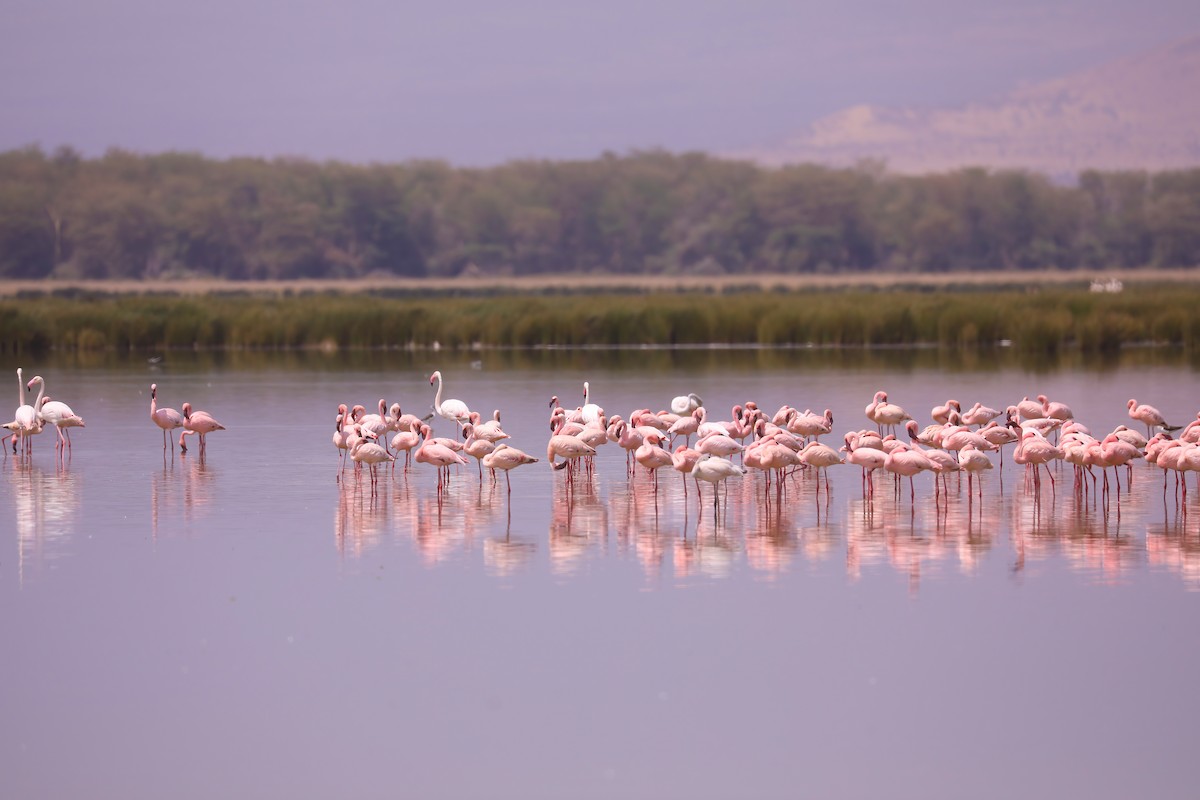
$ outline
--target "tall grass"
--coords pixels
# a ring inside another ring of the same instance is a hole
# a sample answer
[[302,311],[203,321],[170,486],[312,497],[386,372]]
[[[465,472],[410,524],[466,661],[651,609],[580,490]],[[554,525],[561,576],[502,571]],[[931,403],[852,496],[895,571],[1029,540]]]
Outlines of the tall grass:
[[1193,320],[1200,289],[1179,287],[1132,289],[1112,295],[1069,289],[985,291],[890,291],[868,290],[694,292],[530,295],[526,294],[385,296],[366,294],[309,294],[262,297],[247,295],[30,295],[0,301],[0,352],[19,354],[49,350],[258,349],[502,348],[660,345],[879,346],[929,345],[952,350],[972,350],[1006,343],[1028,354],[1055,354],[1073,348],[1088,352],[1108,352],[1132,343],[1168,344],[1194,349],[1200,341],[1200,326]]

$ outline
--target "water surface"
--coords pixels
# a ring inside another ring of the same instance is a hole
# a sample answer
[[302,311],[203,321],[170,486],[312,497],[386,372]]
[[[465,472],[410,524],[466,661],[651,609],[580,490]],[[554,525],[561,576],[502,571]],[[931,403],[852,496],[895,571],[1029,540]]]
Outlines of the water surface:
[[[722,419],[736,403],[834,410],[836,433],[868,426],[862,409],[881,388],[925,425],[929,408],[951,397],[1000,407],[1039,392],[1069,403],[1095,433],[1124,422],[1128,397],[1155,404],[1172,420],[1194,419],[1200,382],[1192,364],[1160,351],[1128,351],[1115,361],[1024,365],[1006,354],[963,361],[936,352],[672,351],[174,356],[154,366],[141,357],[2,362],[0,375],[44,374],[49,392],[84,416],[69,463],[56,466],[49,434],[37,438],[32,460],[9,456],[0,466],[0,636],[6,655],[0,759],[4,795],[27,797],[836,797],[1191,796],[1200,574],[1200,492],[1181,500],[1153,466],[1137,465],[1131,491],[1076,498],[1066,469],[1036,493],[1011,464],[986,476],[981,500],[951,479],[949,495],[935,503],[931,477],[918,477],[915,502],[879,477],[874,502],[863,501],[857,467],[831,469],[831,491],[798,475],[778,502],[757,476],[731,482],[720,510],[677,475],[626,477],[623,452],[609,446],[572,492],[543,462],[512,472],[512,493],[464,468],[442,494],[424,466],[383,478],[377,490],[349,473],[341,483],[331,438],[337,404],[389,401],[423,414],[434,396],[427,375],[441,368],[448,393],[487,414],[498,407],[516,446],[544,457],[550,395],[578,406],[584,379],[608,413],[665,407],[673,395],[695,390]],[[207,408],[229,428],[210,436],[207,455],[163,456],[161,433],[148,420],[150,382],[165,405]]]

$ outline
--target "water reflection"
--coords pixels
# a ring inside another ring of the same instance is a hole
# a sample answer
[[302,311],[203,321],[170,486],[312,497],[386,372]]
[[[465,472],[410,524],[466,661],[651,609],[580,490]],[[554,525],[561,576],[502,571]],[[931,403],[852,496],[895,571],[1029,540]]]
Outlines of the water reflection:
[[[680,587],[698,579],[728,579],[744,568],[752,578],[771,581],[798,568],[823,569],[840,566],[849,581],[860,581],[866,572],[879,566],[904,576],[911,592],[918,592],[925,577],[949,570],[969,578],[979,575],[990,559],[1000,558],[1014,576],[1022,576],[1032,564],[1054,560],[1101,583],[1119,583],[1148,563],[1178,572],[1192,586],[1200,586],[1200,535],[1187,536],[1187,505],[1163,506],[1165,523],[1149,528],[1147,502],[1158,497],[1152,471],[1139,476],[1140,493],[1125,487],[1108,495],[1070,491],[1071,476],[1064,471],[1038,488],[1016,475],[991,477],[981,496],[967,491],[966,482],[953,475],[937,494],[929,478],[910,502],[906,485],[896,497],[889,477],[876,473],[874,497],[861,496],[856,478],[817,491],[814,477],[800,471],[769,487],[761,474],[730,481],[714,507],[711,490],[699,497],[693,485],[664,472],[657,488],[645,472],[622,478],[579,475],[571,485],[558,473],[550,495],[546,544],[550,573],[567,579],[600,559],[616,559],[634,564],[652,586],[668,579]],[[356,558],[389,537],[410,542],[427,568],[479,551],[489,575],[512,576],[534,565],[541,540],[536,534],[513,536],[513,504],[502,483],[480,482],[464,471],[442,493],[416,479],[395,478],[390,489],[374,496],[353,479],[340,485],[333,529],[340,552]],[[527,528],[532,512],[528,501],[517,503],[518,526]]]
[[162,529],[168,532],[175,530],[179,522],[186,523],[186,527],[204,518],[211,509],[218,491],[219,470],[201,457],[181,457],[173,461],[164,462],[162,467],[150,476],[150,508],[152,536],[156,541]]
[[23,585],[26,578],[65,553],[65,546],[71,534],[75,531],[78,520],[83,479],[67,465],[59,465],[51,471],[44,470],[31,459],[15,457],[5,462],[4,473],[15,520],[18,584]]

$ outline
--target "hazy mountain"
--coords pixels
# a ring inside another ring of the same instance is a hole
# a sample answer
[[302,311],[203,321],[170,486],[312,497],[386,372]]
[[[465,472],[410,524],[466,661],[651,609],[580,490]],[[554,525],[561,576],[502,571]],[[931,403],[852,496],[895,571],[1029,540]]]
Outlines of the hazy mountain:
[[1048,82],[1018,88],[995,102],[974,104],[958,109],[899,109],[858,105],[818,120],[803,134],[776,145],[738,154],[766,164],[809,162],[848,165],[865,158],[883,158],[891,171],[910,173],[940,171],[971,165],[1005,168],[1026,168],[1063,176],[1085,169],[1159,169],[1200,166],[1200,40],[1197,36]]

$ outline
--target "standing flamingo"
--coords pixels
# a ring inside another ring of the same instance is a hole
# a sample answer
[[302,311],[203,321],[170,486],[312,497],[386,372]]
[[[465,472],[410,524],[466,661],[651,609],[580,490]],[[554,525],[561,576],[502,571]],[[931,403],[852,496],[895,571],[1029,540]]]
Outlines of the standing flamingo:
[[188,435],[199,435],[201,455],[206,452],[206,435],[211,432],[227,429],[206,411],[193,411],[190,403],[186,402],[182,405],[183,419],[183,429],[178,440],[181,452],[187,453],[184,437]]
[[525,464],[536,463],[538,459],[529,455],[514,447],[501,443],[496,446],[495,450],[483,457],[482,465],[492,470],[499,469],[505,471],[508,493],[511,494],[511,485],[509,474],[511,470]]
[[470,411],[466,403],[457,399],[450,399],[442,400],[443,385],[441,371],[435,371],[430,377],[429,381],[432,386],[436,379],[437,387],[434,402],[434,410],[436,414],[448,420],[456,422],[460,426],[470,420]]
[[672,465],[671,453],[660,446],[664,438],[656,433],[645,437],[643,443],[634,453],[634,459],[652,474],[655,494],[657,494],[658,488],[657,470],[662,467]]
[[178,411],[168,407],[158,408],[156,401],[157,384],[151,384],[150,419],[163,431],[164,453],[168,448],[168,431],[183,427],[185,417]]
[[22,369],[16,368],[19,390],[19,405],[16,411],[14,419],[17,427],[13,437],[13,452],[16,453],[17,442],[19,438],[26,453],[31,453],[31,443],[28,437],[41,431],[41,427],[36,410],[33,406],[26,403],[26,385],[23,380]]
[[[438,490],[442,490],[448,478],[448,469],[452,464],[468,465],[466,459],[458,453],[431,437],[431,431],[429,425],[422,425],[421,432],[423,439],[422,443],[414,452],[414,460],[418,463],[426,463],[436,467],[438,471]],[[442,477],[445,470],[447,478]]]
[[1176,430],[1178,426],[1169,426],[1161,413],[1157,408],[1146,404],[1138,404],[1135,399],[1131,399],[1127,402],[1128,416],[1133,419],[1143,422],[1147,427],[1147,436],[1150,436],[1152,427],[1159,427],[1169,431]]
[[[969,443],[958,451],[958,465],[960,469],[968,473],[968,495],[971,496],[972,483],[977,473],[994,468],[988,456],[973,445]],[[982,475],[978,480],[979,488],[979,496],[982,497]]]
[[65,403],[44,397],[44,379],[39,375],[31,379],[26,386],[31,390],[34,384],[39,384],[39,394],[34,406],[40,420],[55,427],[58,438],[55,446],[56,452],[65,448],[70,449],[69,431],[64,437],[64,428],[77,427],[85,427],[83,419],[74,413],[72,409]]
[[603,409],[595,403],[590,402],[590,386],[588,381],[584,381],[583,405],[581,408],[581,416],[584,423],[592,422],[600,418],[603,414]]
[[[692,470],[693,477],[697,482],[697,491],[699,496],[699,481],[703,480],[714,486],[714,508],[718,507],[719,485],[731,477],[745,475],[745,468],[736,465],[724,458],[711,455],[704,455],[694,466]],[[698,503],[702,501],[702,496],[698,498]]]
[[378,478],[377,471],[378,465],[382,463],[392,463],[395,459],[385,448],[370,440],[360,426],[356,426],[354,443],[349,452],[350,458],[357,463],[369,465],[372,489],[376,486]]

